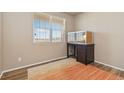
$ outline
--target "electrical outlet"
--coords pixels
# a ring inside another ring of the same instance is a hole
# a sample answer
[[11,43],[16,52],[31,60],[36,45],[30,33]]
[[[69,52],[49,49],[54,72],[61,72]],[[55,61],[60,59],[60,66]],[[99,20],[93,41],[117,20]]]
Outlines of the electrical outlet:
[[18,61],[21,62],[22,61],[22,57],[18,57]]

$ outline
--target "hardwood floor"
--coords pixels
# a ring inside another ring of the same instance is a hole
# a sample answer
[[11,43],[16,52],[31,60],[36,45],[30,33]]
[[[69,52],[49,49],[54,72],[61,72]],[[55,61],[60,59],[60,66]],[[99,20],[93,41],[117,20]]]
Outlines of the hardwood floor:
[[116,75],[116,74],[105,71],[98,68],[93,65],[87,65],[87,66],[83,64],[79,63],[77,64],[76,64],[72,66],[59,70],[51,72],[50,72],[40,75],[35,76],[29,79],[36,80],[122,80],[123,78],[118,75]]
[[[83,64],[77,62],[77,63],[72,66],[66,68],[62,68],[62,69],[41,75],[40,74],[31,78],[29,78],[29,79],[46,80],[106,80],[104,79],[111,80],[120,80],[124,79],[124,71],[117,70],[107,66],[101,65],[103,64],[94,63],[87,65],[87,66]],[[3,74],[2,78],[0,79],[3,80],[24,80],[28,79],[28,75],[28,71],[27,70],[32,67],[27,67],[29,68],[25,68],[9,72]],[[38,66],[33,66],[33,67],[37,67]]]
[[27,75],[27,69],[25,68],[23,69],[15,70],[13,71],[4,73],[1,79],[4,80],[23,80],[27,79],[28,75],[27,77],[28,73]]

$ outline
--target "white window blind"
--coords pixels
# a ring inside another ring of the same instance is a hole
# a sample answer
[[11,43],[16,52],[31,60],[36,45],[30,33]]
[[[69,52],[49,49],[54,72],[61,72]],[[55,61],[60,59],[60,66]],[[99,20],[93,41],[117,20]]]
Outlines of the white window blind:
[[33,37],[35,41],[48,42],[60,42],[64,41],[64,37],[65,23],[65,19],[54,16],[52,16],[45,14],[34,14],[33,29]]

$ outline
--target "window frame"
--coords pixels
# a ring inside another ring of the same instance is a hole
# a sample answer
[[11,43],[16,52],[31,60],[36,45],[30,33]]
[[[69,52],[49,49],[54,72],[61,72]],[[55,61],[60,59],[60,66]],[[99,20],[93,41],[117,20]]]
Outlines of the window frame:
[[[66,39],[65,41],[66,35],[65,36],[66,32],[66,27],[65,29],[66,25],[66,19],[61,17],[56,16],[47,14],[46,13],[34,13],[33,16],[32,27],[33,33],[32,31],[33,36],[32,34],[33,43],[40,43],[44,44],[42,43],[46,44],[50,44],[61,43],[65,43]],[[61,31],[61,40],[59,41],[54,41],[53,38],[52,34],[53,32],[51,28],[50,29],[50,40],[48,41],[43,41],[39,39],[40,40],[36,40],[34,37],[34,31],[35,27],[34,29],[34,24],[33,24],[35,19],[34,16],[35,14],[38,15],[42,14],[40,15],[44,14],[50,16],[50,20],[49,21],[51,25],[52,21],[52,17],[57,17],[63,20],[64,24],[63,25],[63,31]]]

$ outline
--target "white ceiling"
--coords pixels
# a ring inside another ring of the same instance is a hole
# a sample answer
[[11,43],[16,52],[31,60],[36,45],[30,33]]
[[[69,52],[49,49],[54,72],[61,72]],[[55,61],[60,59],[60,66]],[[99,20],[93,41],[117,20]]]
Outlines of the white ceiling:
[[64,12],[67,14],[74,16],[79,14],[83,12]]

